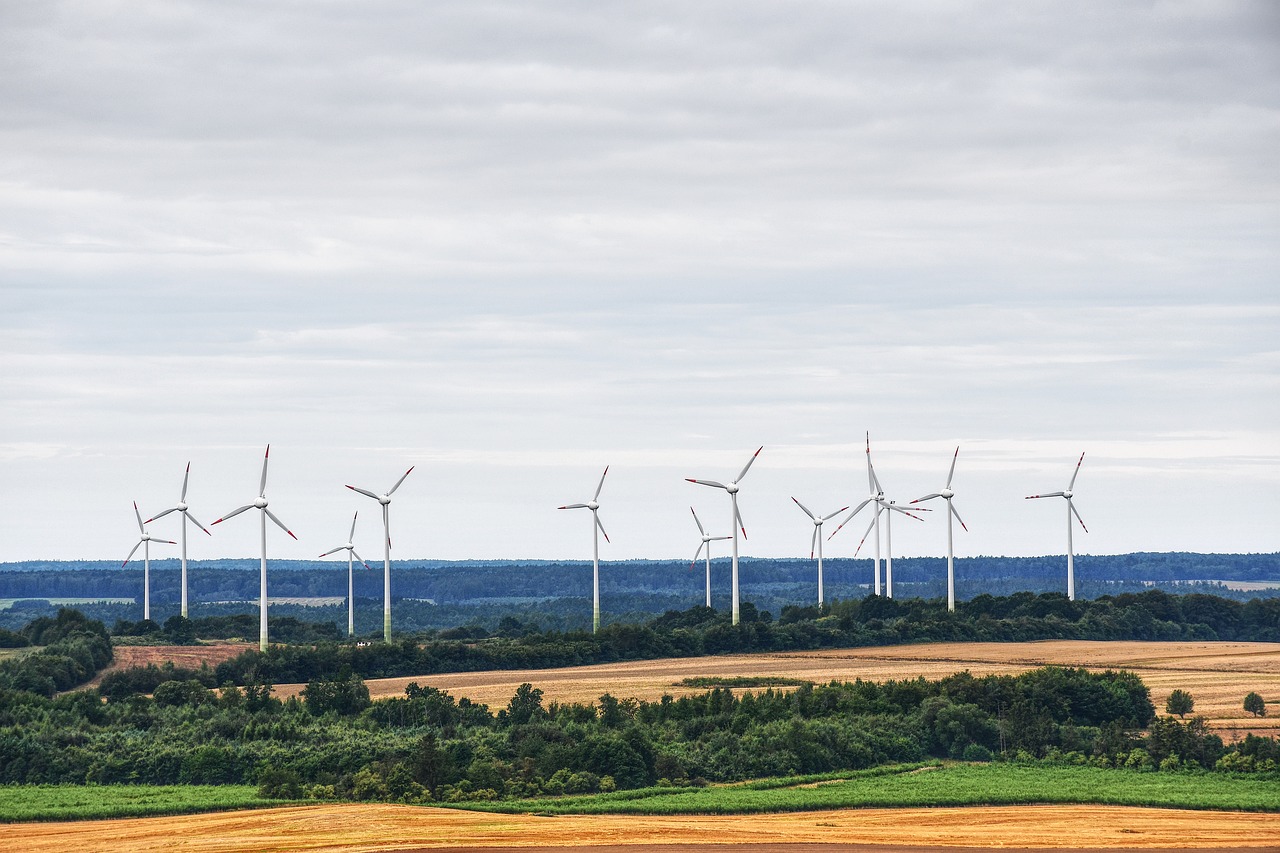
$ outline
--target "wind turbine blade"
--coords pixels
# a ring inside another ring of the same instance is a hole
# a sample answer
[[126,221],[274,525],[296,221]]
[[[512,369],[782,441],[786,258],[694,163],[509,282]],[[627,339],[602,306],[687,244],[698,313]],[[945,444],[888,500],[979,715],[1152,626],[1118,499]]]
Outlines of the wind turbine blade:
[[1068,498],[1068,505],[1071,511],[1075,516],[1087,534],[1088,529],[1078,511],[1075,509],[1073,501]]
[[153,537],[150,541],[152,542],[156,542],[168,544],[177,544],[177,541],[157,539]]
[[732,539],[732,536],[721,536],[717,537],[710,537],[707,541],[727,541]]
[[587,508],[587,504],[579,503],[577,504],[567,505],[558,507],[557,509],[566,509]]
[[188,511],[184,511],[184,515],[189,519],[199,528],[208,535],[212,536],[210,532]]
[[690,563],[690,570],[691,570],[701,555],[704,548],[708,547],[708,543],[704,540],[699,546],[696,552]]
[[959,446],[957,447],[955,452],[946,483],[945,488],[950,489],[958,457]]
[[593,513],[595,523],[605,537],[607,542],[611,541],[602,523],[599,518],[598,513]]
[[153,521],[165,516],[177,510],[176,506],[173,508],[169,508],[146,520],[143,524],[148,524]]
[[694,479],[686,478],[687,481],[692,483],[724,489],[728,488],[723,484],[716,481]]
[[267,477],[267,470],[268,466],[270,445],[268,444],[266,448],[260,481],[260,496],[264,496]]
[[1045,498],[1059,496],[1065,496],[1064,492],[1060,491],[1058,492],[1053,492],[1049,493],[1026,496],[1025,500],[1026,499],[1032,499]]
[[859,513],[861,509],[871,502],[871,498],[868,498],[856,506],[840,523],[830,535],[828,541],[832,538],[854,517]]
[[815,524],[811,538],[811,548],[810,559],[813,559],[816,551],[817,538],[818,532],[818,528]]
[[389,491],[388,496],[394,493],[416,466],[411,466]]
[[874,490],[878,495],[884,492],[883,488],[874,470],[874,466],[871,462],[870,456],[868,456],[868,464],[871,478],[874,484]]
[[735,505],[735,512],[736,520],[742,532],[744,539],[748,538],[745,529],[745,524],[742,519],[739,509]]
[[856,550],[854,556],[856,558],[860,552],[861,548],[865,543],[875,524],[875,516],[873,516],[872,520],[864,534]]
[[748,461],[734,481],[736,483],[743,479],[756,459],[759,455],[763,448],[761,445]]
[[145,533],[145,529],[143,520],[141,518],[136,501],[133,502],[133,507],[135,511],[135,514],[140,532]]
[[263,512],[278,526],[297,541],[297,537],[287,528],[283,522],[268,509],[263,508]]
[[361,494],[379,501],[379,496],[370,491],[347,484],[346,487]]
[[691,512],[693,515],[696,524],[699,530],[701,535],[705,536],[706,532],[703,526],[697,516],[695,511],[691,506]]
[[963,529],[967,532],[967,527],[952,503],[948,502],[949,507],[952,514],[961,525]]
[[816,517],[814,515],[806,506],[793,496],[792,495],[792,500],[803,510],[807,516],[816,521]]
[[911,504],[916,504],[936,498],[941,497],[940,493],[933,493],[911,501]]
[[318,557],[321,558],[328,556],[342,550],[345,550],[345,545],[343,545],[330,550],[323,553]]
[[593,501],[597,501],[602,489],[603,483],[610,467],[606,466],[593,496]]
[[122,568],[126,566],[131,559],[134,554],[142,544],[142,542],[140,539],[134,546],[122,564]]
[[1068,490],[1072,490],[1082,464],[1085,453],[1083,451],[1071,478],[1068,488]]
[[358,517],[358,511],[353,515],[353,519],[348,539],[348,542],[352,542],[354,539],[354,533],[356,525],[356,521]]
[[180,501],[185,502],[185,498],[187,493],[190,468],[190,461],[187,464],[180,495]]
[[850,507],[846,506],[831,513],[823,517],[822,521],[827,521],[849,508]]
[[370,568],[366,561],[365,562],[361,556],[352,548],[351,551],[352,555],[365,566],[366,569]]
[[219,523],[253,508],[253,505],[245,505],[234,510],[211,523],[211,526]]

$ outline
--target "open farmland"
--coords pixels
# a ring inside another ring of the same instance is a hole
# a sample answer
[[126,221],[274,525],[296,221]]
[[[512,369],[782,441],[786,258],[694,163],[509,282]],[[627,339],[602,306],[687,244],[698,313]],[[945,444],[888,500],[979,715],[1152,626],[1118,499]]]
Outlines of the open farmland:
[[566,816],[504,815],[396,805],[343,804],[158,818],[0,826],[0,838],[20,845],[25,853],[107,849],[140,853],[180,849],[194,853],[232,853],[236,851],[402,851],[436,849],[553,849],[591,847],[642,853],[673,847],[700,853],[776,849],[785,844],[824,845],[800,848],[815,853],[850,844],[891,845],[902,851],[931,847],[1025,847],[1091,849],[1275,849],[1280,843],[1280,823],[1270,814],[1092,806],[1029,806],[1019,807],[839,810],[744,816]]
[[[545,702],[594,702],[602,693],[657,701],[665,692],[674,696],[705,692],[705,688],[680,686],[686,678],[767,676],[803,679],[817,682],[863,680],[880,681],[921,677],[936,679],[965,669],[978,676],[995,673],[1013,674],[1046,665],[1081,666],[1097,671],[1123,668],[1137,673],[1149,687],[1158,711],[1163,713],[1165,700],[1173,689],[1187,690],[1195,697],[1195,713],[1208,717],[1211,725],[1230,741],[1247,733],[1274,734],[1280,731],[1280,708],[1266,718],[1256,719],[1242,711],[1243,696],[1254,690],[1270,702],[1280,702],[1280,644],[1221,642],[1044,641],[1024,643],[949,643],[635,661],[552,670],[487,671],[372,680],[367,683],[374,698],[402,695],[407,684],[414,681],[497,707],[505,706],[520,684],[528,681],[543,690]],[[298,694],[303,685],[278,685],[277,696]]]
[[218,642],[193,645],[113,645],[113,662],[101,671],[84,687],[96,687],[106,674],[116,670],[134,667],[143,667],[149,664],[160,666],[168,662],[179,668],[199,669],[202,663],[207,663],[211,668],[257,646],[242,642]]

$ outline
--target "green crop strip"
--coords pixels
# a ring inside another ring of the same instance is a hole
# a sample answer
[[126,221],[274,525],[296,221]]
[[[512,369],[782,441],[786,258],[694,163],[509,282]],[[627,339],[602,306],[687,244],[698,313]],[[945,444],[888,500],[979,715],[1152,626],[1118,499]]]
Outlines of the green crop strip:
[[0,822],[15,822],[100,819],[169,815],[268,807],[282,802],[260,799],[255,785],[180,785],[164,786],[142,785],[65,785],[0,785]]
[[653,788],[599,795],[464,804],[459,807],[496,812],[556,814],[737,814],[830,809],[1045,804],[1098,804],[1214,810],[1280,811],[1280,784],[1273,778],[1200,773],[1157,773],[1093,768],[995,763],[976,764],[896,766],[863,772],[767,780],[763,782],[702,788]]

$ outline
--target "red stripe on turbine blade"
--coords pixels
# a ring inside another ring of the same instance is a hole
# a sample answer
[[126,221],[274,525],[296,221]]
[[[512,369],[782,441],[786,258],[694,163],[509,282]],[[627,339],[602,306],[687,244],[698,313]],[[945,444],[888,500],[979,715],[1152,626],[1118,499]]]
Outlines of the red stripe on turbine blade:
[[286,529],[286,533],[296,540],[297,540],[297,537],[290,531]]

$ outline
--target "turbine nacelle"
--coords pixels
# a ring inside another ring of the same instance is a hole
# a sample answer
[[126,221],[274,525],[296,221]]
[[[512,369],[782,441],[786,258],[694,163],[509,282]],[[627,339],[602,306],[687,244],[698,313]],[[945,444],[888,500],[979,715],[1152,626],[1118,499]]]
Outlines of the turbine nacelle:
[[253,501],[252,506],[259,509],[266,509],[268,505],[267,499],[263,496],[259,496],[258,498]]
[[725,490],[731,495],[739,493],[739,487],[736,482],[732,482],[725,486]]
[[384,494],[377,497],[379,503],[384,506],[388,506],[391,502],[391,498],[389,494]]
[[942,498],[949,500],[953,498],[955,494],[951,489],[943,489],[939,494]]
[[1063,497],[1069,500],[1073,497],[1073,493],[1071,490],[1067,490],[1062,493]]
[[585,504],[586,508],[596,512],[600,507],[599,503],[593,500]]

